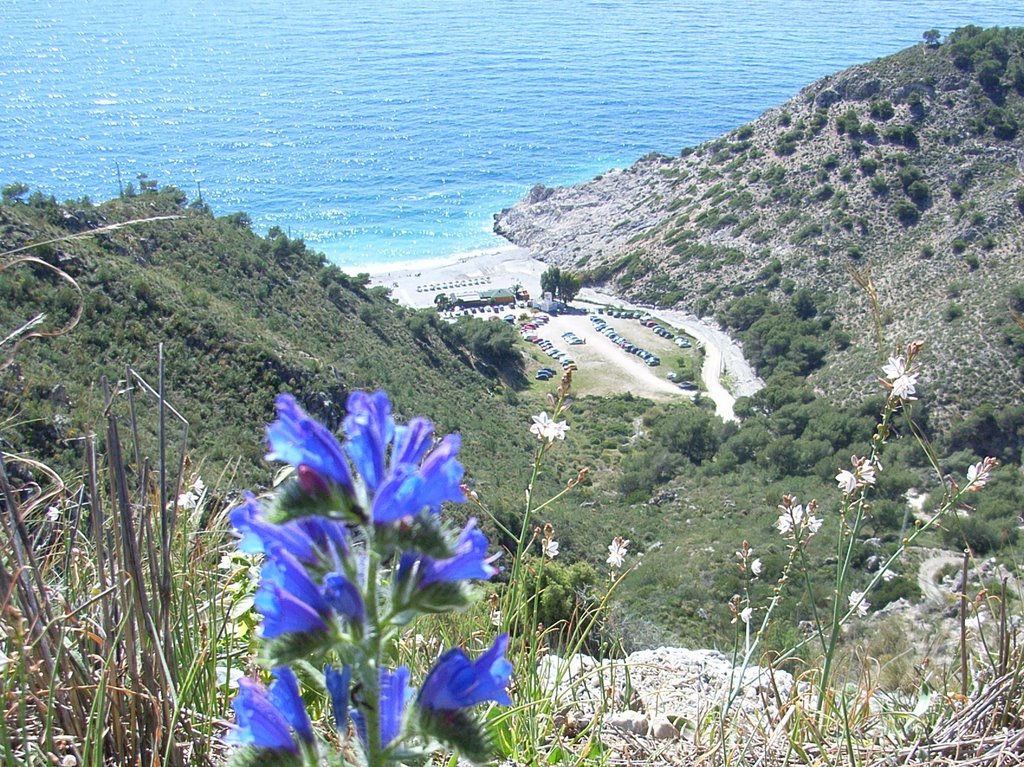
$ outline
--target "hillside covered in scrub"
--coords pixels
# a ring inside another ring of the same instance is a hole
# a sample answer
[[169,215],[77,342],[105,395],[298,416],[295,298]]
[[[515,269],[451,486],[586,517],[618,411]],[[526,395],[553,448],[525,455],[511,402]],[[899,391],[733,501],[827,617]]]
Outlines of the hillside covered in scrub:
[[[126,384],[132,382],[142,431],[155,429],[152,401],[127,371],[130,366],[155,389],[157,385],[157,345],[164,343],[167,401],[190,422],[190,457],[215,476],[227,467],[235,474],[228,487],[267,483],[271,473],[263,462],[263,425],[271,420],[275,394],[292,390],[310,411],[337,428],[348,392],[361,388],[387,388],[402,418],[424,413],[442,430],[464,432],[467,453],[480,457],[473,468],[487,470],[501,434],[505,449],[524,449],[518,465],[526,465],[529,446],[506,397],[522,374],[513,331],[503,323],[442,325],[434,312],[412,312],[395,305],[382,289],[368,288],[368,276],[350,276],[325,263],[323,256],[274,229],[264,238],[250,231],[245,213],[216,218],[201,204],[189,205],[180,190],[153,188],[99,205],[83,200],[61,203],[13,183],[6,187],[0,222],[0,315],[3,319],[0,380],[0,448],[45,461],[68,473],[82,471],[84,435],[91,429],[103,434],[103,376],[119,408],[127,411]],[[81,311],[76,327],[62,336],[25,338],[15,350],[16,329],[41,314],[31,332],[51,333],[65,326]],[[487,483],[513,482],[517,498],[522,484],[505,469],[486,472]],[[39,263],[16,260],[28,255],[64,271],[76,285]]]
[[[755,361],[773,356],[777,341],[758,333],[756,325],[772,302],[787,301],[802,287],[824,295],[838,328],[800,373],[811,373],[814,386],[838,401],[854,401],[873,388],[878,357],[875,315],[884,327],[885,347],[926,337],[928,363],[944,370],[943,384],[927,394],[944,421],[964,413],[969,402],[1009,403],[1019,396],[1024,353],[1011,313],[1024,310],[1024,30],[965,27],[940,43],[934,38],[889,57],[854,67],[816,82],[751,123],[675,157],[654,155],[570,189],[536,186],[525,199],[496,216],[495,231],[547,262],[581,271],[589,284],[604,285],[637,301],[715,315],[741,336]],[[877,292],[878,310],[874,312],[867,283]]]

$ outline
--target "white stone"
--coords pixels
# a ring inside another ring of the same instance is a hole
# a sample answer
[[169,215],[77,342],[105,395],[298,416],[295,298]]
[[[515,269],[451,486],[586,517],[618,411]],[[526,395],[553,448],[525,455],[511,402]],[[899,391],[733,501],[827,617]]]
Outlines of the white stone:
[[659,717],[650,722],[648,734],[653,738],[661,740],[675,739],[679,737],[679,731],[667,718]]
[[621,711],[609,714],[604,719],[605,725],[638,735],[642,736],[647,734],[649,729],[649,722],[647,716],[641,712],[633,711]]

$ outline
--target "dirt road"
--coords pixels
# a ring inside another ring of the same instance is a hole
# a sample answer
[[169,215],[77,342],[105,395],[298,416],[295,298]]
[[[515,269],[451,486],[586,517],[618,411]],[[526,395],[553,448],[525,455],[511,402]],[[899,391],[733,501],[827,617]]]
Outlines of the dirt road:
[[[680,311],[666,310],[629,304],[614,296],[585,288],[580,295],[580,299],[604,305],[618,306],[627,309],[640,309],[669,325],[684,331],[702,344],[706,355],[701,375],[708,396],[715,402],[717,414],[725,420],[737,420],[733,409],[736,397],[752,395],[765,385],[742,354],[742,350],[737,342],[711,322]],[[729,384],[728,389],[723,382],[723,376],[727,377]]]
[[[529,257],[527,249],[500,248],[474,254],[455,255],[449,260],[400,265],[394,264],[367,267],[374,276],[373,282],[388,288],[399,302],[414,307],[432,307],[436,294],[520,285],[536,296],[540,294],[540,276],[548,265]],[[764,385],[744,358],[741,347],[713,323],[682,312],[632,305],[613,295],[584,288],[579,295],[579,305],[607,305],[647,311],[666,324],[683,330],[702,344],[706,354],[702,377],[707,394],[715,403],[717,413],[724,419],[735,420],[734,407],[735,397],[753,394]],[[588,383],[587,390],[595,394],[614,394],[626,391],[655,399],[689,396],[664,378],[664,369],[647,367],[639,358],[625,353],[599,333],[590,341],[591,324],[584,317],[569,315],[558,318],[562,329],[555,334],[559,343],[561,333],[568,329],[588,339],[587,349],[573,346],[573,353],[581,363],[579,379]],[[596,375],[590,377],[581,365],[584,361]]]

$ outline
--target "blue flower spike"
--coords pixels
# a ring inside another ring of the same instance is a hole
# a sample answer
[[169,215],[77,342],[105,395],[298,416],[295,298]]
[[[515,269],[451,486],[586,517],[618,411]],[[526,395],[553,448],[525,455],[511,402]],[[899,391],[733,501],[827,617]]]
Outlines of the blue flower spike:
[[228,743],[296,755],[300,754],[300,741],[311,745],[314,741],[312,727],[298,691],[297,681],[289,668],[284,666],[273,669],[275,680],[267,690],[257,681],[245,678],[239,681],[239,694],[231,704],[236,715],[237,723],[227,735]]
[[468,606],[475,594],[470,582],[492,578],[498,571],[476,519],[470,519],[454,541],[438,516],[444,503],[463,501],[459,434],[436,440],[432,421],[417,417],[404,426],[395,423],[388,395],[378,392],[353,392],[348,399],[343,444],[305,412],[290,394],[277,397],[277,419],[267,427],[268,458],[293,465],[297,480],[283,485],[265,506],[251,494],[230,514],[242,551],[264,557],[253,605],[262,617],[259,633],[274,679],[269,688],[246,678],[232,706],[238,719],[227,740],[242,747],[233,758],[232,767],[296,767],[322,763],[324,757],[301,698],[297,679],[285,662],[341,662],[323,666],[323,680],[340,736],[355,732],[348,746],[365,767],[378,767],[424,755],[440,741],[475,763],[485,762],[494,752],[485,724],[470,708],[487,700],[507,705],[512,665],[505,657],[510,637],[503,635],[474,661],[461,648],[448,651],[434,664],[417,698],[408,668],[386,669],[384,659],[393,657],[398,629],[420,616],[453,611]]

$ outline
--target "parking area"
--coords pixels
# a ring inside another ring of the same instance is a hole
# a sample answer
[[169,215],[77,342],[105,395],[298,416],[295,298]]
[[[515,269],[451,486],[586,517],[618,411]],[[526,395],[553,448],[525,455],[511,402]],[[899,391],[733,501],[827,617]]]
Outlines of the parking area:
[[[627,352],[617,343],[599,331],[587,314],[564,314],[550,317],[545,324],[528,332],[549,343],[554,348],[568,353],[578,369],[575,379],[578,393],[601,396],[627,393],[658,400],[694,396],[694,391],[683,390],[666,378],[667,368],[649,366],[641,357]],[[649,344],[653,351],[666,344],[679,351],[671,342],[660,339],[649,329],[642,328],[636,320],[619,322],[642,343]],[[571,334],[582,343],[569,343],[565,334]],[[548,367],[558,369],[561,365],[545,363]]]

